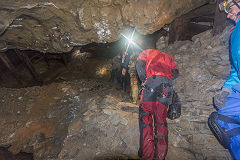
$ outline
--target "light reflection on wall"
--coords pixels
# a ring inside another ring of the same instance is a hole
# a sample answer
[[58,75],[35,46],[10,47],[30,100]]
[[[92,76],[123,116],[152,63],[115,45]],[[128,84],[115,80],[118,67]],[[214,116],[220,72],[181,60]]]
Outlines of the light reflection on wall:
[[108,73],[109,75],[108,71],[109,72],[107,68],[108,68],[107,65],[102,65],[104,66],[98,66],[96,69],[96,75],[101,78],[107,75]]

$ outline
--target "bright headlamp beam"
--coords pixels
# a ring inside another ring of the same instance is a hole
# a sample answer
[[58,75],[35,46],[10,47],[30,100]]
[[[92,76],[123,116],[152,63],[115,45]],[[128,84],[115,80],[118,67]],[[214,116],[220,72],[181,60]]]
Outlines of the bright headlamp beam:
[[126,53],[127,53],[130,43],[134,44],[132,43],[134,43],[132,39],[133,39],[133,36],[135,32],[135,27],[132,33],[130,38],[129,38],[126,36],[122,34],[121,35],[128,40],[128,45],[126,49]]
[[126,36],[121,33],[122,36],[128,40],[128,42],[132,42],[132,40]]
[[142,52],[143,50],[138,44],[133,41],[133,37],[135,32],[135,27],[134,30],[132,33],[130,38],[121,33],[120,33],[128,42],[128,44],[126,50],[126,54],[128,50],[128,49],[130,45],[130,44],[134,45],[134,47],[138,49],[138,50]]

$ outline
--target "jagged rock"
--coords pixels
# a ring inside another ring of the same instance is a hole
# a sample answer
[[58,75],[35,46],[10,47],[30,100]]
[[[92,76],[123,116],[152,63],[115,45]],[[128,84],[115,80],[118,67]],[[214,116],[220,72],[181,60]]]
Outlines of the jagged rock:
[[139,32],[143,34],[149,34],[162,28],[165,24],[169,24],[173,19],[195,8],[207,3],[208,0],[156,0],[139,0],[135,1],[125,0],[99,0],[59,1],[55,0],[49,1],[32,0],[28,1],[0,0],[0,52],[10,48],[29,49],[45,52],[68,52],[75,46],[79,46],[94,42],[102,43],[115,41],[119,39],[120,35],[119,33],[128,26],[136,27]]
[[180,159],[227,159],[231,157],[227,150],[224,149],[217,141],[208,128],[207,121],[210,114],[214,110],[212,102],[212,98],[216,91],[220,89],[230,72],[230,67],[228,46],[227,39],[229,39],[231,32],[230,26],[228,27],[220,34],[212,37],[211,30],[197,35],[192,38],[192,41],[186,41],[176,42],[165,49],[165,52],[173,55],[179,68],[180,76],[175,81],[175,89],[179,96],[182,106],[182,116],[177,120],[169,122],[169,129],[170,137],[174,139],[173,141],[170,140],[170,148],[174,146],[177,150],[169,150],[169,158],[178,153],[184,148],[188,148],[190,150],[183,150],[181,156],[186,155]]
[[[59,156],[60,159],[66,159],[66,160],[71,158],[76,159],[97,159],[102,158],[107,156],[105,155],[114,155],[115,157],[118,155],[130,157],[133,156],[137,157],[137,152],[139,139],[138,126],[138,114],[129,112],[122,111],[120,108],[127,103],[120,103],[116,101],[118,99],[115,99],[114,103],[109,104],[107,108],[103,109],[98,109],[89,111],[93,114],[84,114],[83,121],[81,119],[77,119],[70,125],[68,135],[64,142],[64,146]],[[138,107],[132,104],[127,104],[132,107]],[[69,150],[71,147],[71,151]]]

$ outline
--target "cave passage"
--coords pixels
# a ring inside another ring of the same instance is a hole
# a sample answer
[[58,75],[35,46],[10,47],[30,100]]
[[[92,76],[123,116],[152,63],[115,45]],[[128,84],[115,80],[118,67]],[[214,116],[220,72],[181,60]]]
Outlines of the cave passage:
[[[1,74],[0,79],[2,87],[17,88],[40,85],[48,84],[54,82],[66,81],[84,78],[93,78],[106,80],[110,79],[111,66],[112,60],[116,55],[121,54],[125,51],[127,47],[127,43],[125,38],[121,38],[120,40],[115,42],[109,43],[91,43],[87,45],[74,48],[71,52],[67,53],[44,53],[36,51],[30,50],[22,50],[12,49],[0,54],[0,72]],[[159,36],[167,35],[166,30],[160,30],[150,35],[146,35],[146,36],[138,34],[138,39],[144,40],[144,45],[141,46],[143,49],[150,45],[156,46],[156,42]]]
[[[110,60],[119,53],[122,54],[126,49],[126,40],[122,36],[120,40],[110,43],[92,43],[82,46],[75,47],[71,52],[65,53],[46,53],[30,50],[24,50],[12,49],[0,54],[0,83],[2,87],[19,88],[29,86],[48,84],[55,81],[71,80],[69,71],[76,75],[72,76],[73,79],[82,78],[101,78],[105,80],[110,78],[111,67]],[[218,12],[216,9],[216,4],[207,4],[191,11],[188,13],[174,20],[171,24],[164,26],[161,30],[157,31],[150,35],[141,35],[137,38],[144,41],[142,48],[145,49],[150,44],[156,48],[156,43],[160,37],[164,37],[165,48],[169,44],[173,43],[176,41],[190,40],[195,35],[213,28],[213,34],[220,32],[222,28],[226,25],[225,22],[226,17]],[[99,67],[96,63],[109,64],[108,66]],[[69,76],[68,77],[60,76],[64,74]]]
[[[59,53],[42,52],[33,50],[12,49],[6,50],[0,53],[0,86],[2,90],[0,101],[0,113],[5,121],[0,121],[0,126],[6,126],[10,139],[8,143],[12,143],[11,138],[14,138],[17,147],[12,149],[20,153],[13,155],[8,148],[0,147],[0,160],[3,156],[5,160],[33,160],[34,156],[45,156],[60,157],[66,159],[93,156],[100,157],[106,153],[94,152],[96,148],[105,150],[98,141],[107,146],[115,146],[116,155],[110,156],[106,155],[103,159],[122,158],[129,148],[131,153],[136,150],[136,136],[129,134],[137,133],[138,103],[131,103],[130,93],[131,82],[128,76],[127,92],[119,91],[120,84],[115,84],[110,81],[114,57],[126,51],[127,45],[127,40],[121,36],[117,41],[106,43],[91,42],[85,45],[75,45],[71,51]],[[145,50],[150,46],[163,52],[168,51],[175,56],[183,74],[176,86],[176,91],[181,95],[182,101],[186,103],[182,110],[186,119],[170,122],[170,135],[174,140],[171,150],[173,159],[177,157],[174,152],[183,154],[181,158],[195,159],[205,159],[215,157],[211,154],[215,148],[199,149],[210,141],[215,145],[215,141],[210,133],[205,119],[210,111],[211,100],[206,102],[206,96],[211,97],[215,89],[210,88],[208,94],[199,96],[199,92],[207,88],[203,82],[207,81],[209,86],[214,86],[227,75],[227,62],[219,66],[216,60],[223,59],[228,60],[224,54],[216,54],[219,48],[225,51],[220,44],[227,45],[226,39],[217,38],[216,43],[208,41],[213,35],[217,35],[230,25],[226,20],[226,16],[218,11],[216,2],[204,5],[178,17],[170,23],[152,34],[142,35],[136,31],[137,41],[142,41],[141,49]],[[44,134],[47,138],[40,142],[32,140],[35,134]],[[34,153],[21,152],[25,145],[34,146]],[[208,82],[213,78],[218,78],[215,83]],[[134,30],[134,26],[125,26],[130,30]],[[226,157],[230,156],[224,150],[222,154]],[[28,132],[30,136],[26,137],[23,133]],[[126,154],[127,158],[131,159],[131,155]],[[137,88],[141,83],[137,80]],[[128,146],[126,142],[130,142],[132,146]],[[203,32],[203,37],[198,35]],[[18,143],[18,139],[23,140]],[[175,143],[179,145],[175,148]]]

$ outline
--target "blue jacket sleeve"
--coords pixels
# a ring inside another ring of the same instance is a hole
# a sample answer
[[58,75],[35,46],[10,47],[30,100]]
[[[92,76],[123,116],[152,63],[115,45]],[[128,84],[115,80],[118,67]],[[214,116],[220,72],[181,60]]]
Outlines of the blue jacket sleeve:
[[230,44],[230,58],[231,68],[231,72],[227,80],[224,84],[222,88],[227,88],[231,90],[232,92],[232,87],[238,83],[240,83],[240,21],[238,21],[231,35]]

